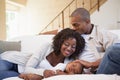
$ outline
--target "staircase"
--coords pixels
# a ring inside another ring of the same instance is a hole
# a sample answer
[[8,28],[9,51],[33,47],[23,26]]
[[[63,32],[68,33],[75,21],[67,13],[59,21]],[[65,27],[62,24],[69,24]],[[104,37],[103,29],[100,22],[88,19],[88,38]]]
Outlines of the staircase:
[[53,34],[57,32],[58,30],[59,29],[70,28],[70,18],[69,17],[74,10],[79,7],[83,7],[87,9],[90,13],[91,15],[94,11],[98,10],[99,11],[100,6],[106,2],[108,0],[74,0],[68,4],[53,20],[51,20],[49,24],[45,26],[43,30],[41,30],[39,34],[45,33],[46,34]]

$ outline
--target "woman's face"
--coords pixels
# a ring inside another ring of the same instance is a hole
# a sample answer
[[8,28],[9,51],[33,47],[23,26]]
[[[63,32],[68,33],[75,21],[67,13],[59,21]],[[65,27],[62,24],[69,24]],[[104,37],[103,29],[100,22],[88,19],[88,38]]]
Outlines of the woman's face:
[[69,73],[74,74],[78,74],[82,72],[82,67],[80,63],[78,62],[73,62],[75,61],[68,63],[66,67],[66,72]]
[[74,38],[68,38],[70,39],[65,40],[62,45],[61,48],[61,53],[64,57],[68,57],[74,53],[76,49],[76,39]]

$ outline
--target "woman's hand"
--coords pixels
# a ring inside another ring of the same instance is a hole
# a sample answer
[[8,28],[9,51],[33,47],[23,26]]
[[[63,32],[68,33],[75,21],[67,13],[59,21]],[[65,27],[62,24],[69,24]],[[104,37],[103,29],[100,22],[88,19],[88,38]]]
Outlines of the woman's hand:
[[42,76],[35,74],[20,74],[19,77],[25,80],[39,80],[43,79],[43,76]]
[[45,78],[56,75],[55,72],[56,71],[50,70],[45,70],[44,72],[44,76]]
[[25,80],[29,80],[28,76],[26,75],[28,74],[21,74],[20,73],[19,78],[21,78]]

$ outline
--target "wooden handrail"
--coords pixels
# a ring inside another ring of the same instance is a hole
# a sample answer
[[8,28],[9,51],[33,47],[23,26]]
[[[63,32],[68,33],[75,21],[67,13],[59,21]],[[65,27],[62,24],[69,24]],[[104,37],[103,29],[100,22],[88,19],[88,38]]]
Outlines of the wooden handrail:
[[97,4],[98,2],[98,12],[99,10],[100,4],[100,0],[98,0]]
[[40,31],[43,32],[53,21],[63,13],[63,11],[64,11],[76,0],[74,0],[71,2],[59,13],[48,25],[42,30]]
[[[78,0],[74,0],[70,2],[58,15],[51,21],[50,22],[44,29],[42,29],[40,33],[41,33],[46,29],[50,26],[48,25],[51,25],[57,18],[61,17],[62,19],[61,18],[62,22],[61,20],[62,24],[62,29],[66,28],[65,27],[65,23],[64,16],[65,18],[64,12],[68,7],[69,9],[69,17],[70,15],[70,7],[74,1],[75,1],[75,6],[77,9],[77,1]],[[92,1],[90,0],[90,4],[89,8],[90,6],[89,13],[90,11],[91,13],[96,6],[98,11],[99,11],[100,3],[101,2],[103,1],[101,0],[95,0],[97,1],[95,5],[92,5]],[[85,0],[83,0],[82,5],[85,9]],[[61,27],[60,24],[60,18],[59,21],[59,27],[58,25],[59,29]],[[103,0],[104,2],[108,0]]]

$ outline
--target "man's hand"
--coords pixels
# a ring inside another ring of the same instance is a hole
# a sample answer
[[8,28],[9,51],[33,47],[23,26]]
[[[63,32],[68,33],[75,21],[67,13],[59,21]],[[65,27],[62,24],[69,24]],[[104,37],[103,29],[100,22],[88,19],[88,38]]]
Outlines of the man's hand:
[[81,60],[79,60],[82,65],[86,68],[91,68],[92,67],[92,63],[87,61]]
[[99,65],[101,61],[101,59],[99,59],[94,62],[90,62],[83,60],[76,60],[74,61],[78,61],[86,68],[97,68]]

